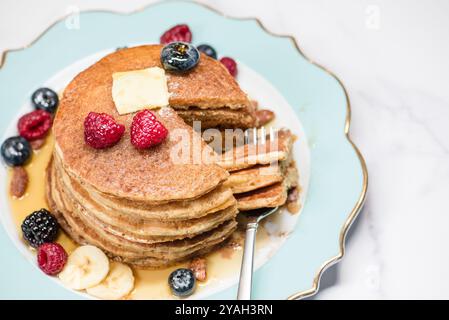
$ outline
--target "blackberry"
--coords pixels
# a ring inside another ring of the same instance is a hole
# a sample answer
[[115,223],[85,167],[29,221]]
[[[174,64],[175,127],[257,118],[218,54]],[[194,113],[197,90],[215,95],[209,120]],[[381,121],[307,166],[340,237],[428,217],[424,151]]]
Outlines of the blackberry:
[[52,242],[56,239],[59,228],[56,218],[46,209],[41,209],[38,211],[36,211],[26,217],[21,226],[24,238],[31,246],[36,248],[44,243]]

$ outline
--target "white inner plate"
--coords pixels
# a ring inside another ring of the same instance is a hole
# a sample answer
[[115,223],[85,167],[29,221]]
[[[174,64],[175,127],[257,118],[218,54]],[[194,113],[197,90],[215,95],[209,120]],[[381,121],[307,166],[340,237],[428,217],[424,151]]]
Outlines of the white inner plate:
[[[270,125],[275,128],[287,127],[299,138],[294,144],[293,155],[299,169],[301,190],[300,199],[300,205],[304,204],[308,188],[310,173],[310,157],[308,143],[301,123],[293,109],[278,91],[266,80],[256,72],[242,63],[238,62],[239,73],[237,80],[244,91],[252,98],[259,102],[260,108],[274,110],[277,119]],[[266,229],[270,235],[270,240],[256,251],[255,260],[255,269],[259,268],[270,259],[288,238],[279,234],[287,235],[293,231],[295,227],[300,214],[290,214],[285,209],[270,218],[265,225]],[[35,254],[28,248],[21,239],[22,235],[18,233],[9,206],[7,195],[9,191],[7,184],[7,166],[2,166],[0,170],[0,186],[1,190],[0,219],[10,237],[16,246],[32,265],[37,267]],[[104,50],[76,62],[57,73],[42,85],[53,89],[58,92],[62,92],[64,88],[77,74],[114,50]],[[197,294],[193,294],[192,299],[201,299],[223,290],[237,283],[239,275],[238,271],[234,274],[220,279]],[[4,136],[2,141],[11,136],[17,135],[16,124],[19,117],[32,110],[31,104],[27,103],[21,107],[15,119],[11,123]],[[56,277],[48,277],[42,272],[42,276],[58,281]],[[88,298],[89,295],[74,291]]]

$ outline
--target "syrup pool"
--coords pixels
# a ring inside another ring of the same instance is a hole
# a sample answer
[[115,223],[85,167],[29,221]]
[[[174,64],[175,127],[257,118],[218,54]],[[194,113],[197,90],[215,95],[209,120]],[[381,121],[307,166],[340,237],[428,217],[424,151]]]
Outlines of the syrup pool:
[[[50,159],[54,145],[54,138],[50,134],[45,144],[41,149],[35,151],[30,162],[25,168],[29,176],[29,183],[25,195],[20,198],[8,196],[13,218],[19,234],[21,233],[20,226],[25,217],[34,211],[43,208],[48,208],[45,197],[45,171]],[[207,279],[203,282],[198,282],[197,288],[192,298],[202,298],[226,288],[236,280],[239,276],[242,253],[242,245],[243,239],[241,231],[237,231],[231,240],[233,246],[226,246],[206,256],[207,264]],[[188,267],[186,263],[167,268],[156,270],[145,270],[133,268],[135,279],[135,288],[126,299],[173,299],[174,297],[170,292],[168,281],[169,274],[178,267]],[[265,228],[261,227],[258,232],[256,253],[268,246],[270,238]],[[78,246],[64,232],[60,232],[57,242],[61,244],[69,254]],[[9,186],[12,170],[9,170],[8,179]]]

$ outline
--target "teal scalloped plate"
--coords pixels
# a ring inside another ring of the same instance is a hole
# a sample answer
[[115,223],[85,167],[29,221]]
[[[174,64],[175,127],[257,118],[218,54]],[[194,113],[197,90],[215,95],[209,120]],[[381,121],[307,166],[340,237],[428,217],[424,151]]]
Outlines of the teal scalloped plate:
[[[278,114],[277,125],[289,124],[301,141],[297,149],[302,185],[307,194],[303,193],[303,208],[294,225],[294,229],[285,241],[259,265],[254,281],[254,299],[296,299],[312,295],[317,292],[322,271],[343,258],[346,233],[362,207],[367,189],[367,171],[363,158],[349,137],[350,109],[346,92],[337,78],[328,71],[310,61],[302,54],[293,38],[269,33],[257,19],[235,19],[226,17],[210,8],[191,2],[170,1],[156,4],[130,14],[106,12],[81,12],[79,29],[68,28],[65,19],[57,22],[32,44],[26,48],[9,51],[0,70],[0,128],[3,136],[13,134],[15,121],[24,108],[29,108],[29,96],[34,89],[48,83],[69,66],[82,64],[86,59],[125,45],[157,42],[163,31],[178,23],[187,23],[193,31],[195,44],[208,43],[214,46],[220,54],[237,58],[242,71],[238,78],[243,88],[256,96],[262,104],[268,101],[279,106],[267,105]],[[30,253],[18,239],[19,235],[11,224],[11,213],[7,204],[5,168],[1,168],[0,180],[2,192],[0,217],[4,227],[0,234],[0,299],[77,299],[86,297],[66,289],[42,274],[30,261]],[[235,280],[203,297],[210,299],[233,299],[236,294]],[[274,97],[266,96],[267,92],[272,92]]]

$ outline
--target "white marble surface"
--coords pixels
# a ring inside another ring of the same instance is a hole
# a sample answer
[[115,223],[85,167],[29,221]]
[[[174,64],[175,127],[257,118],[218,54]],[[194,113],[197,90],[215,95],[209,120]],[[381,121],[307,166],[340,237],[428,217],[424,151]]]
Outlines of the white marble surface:
[[[337,74],[348,90],[352,106],[352,120],[351,135],[365,156],[370,174],[370,186],[365,208],[350,232],[347,243],[347,254],[342,262],[325,273],[321,291],[315,298],[322,299],[367,298],[449,298],[449,205],[445,202],[449,195],[449,37],[449,1],[373,0],[311,0],[307,1],[255,0],[210,0],[205,2],[230,16],[251,17],[257,16],[273,32],[295,35],[307,55]],[[0,5],[0,50],[26,45],[54,21],[74,9],[112,9],[120,11],[131,11],[154,1],[140,0],[117,1],[83,0],[34,1],[16,0],[1,0]]]

